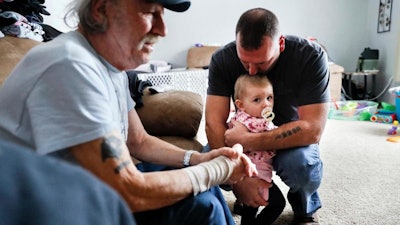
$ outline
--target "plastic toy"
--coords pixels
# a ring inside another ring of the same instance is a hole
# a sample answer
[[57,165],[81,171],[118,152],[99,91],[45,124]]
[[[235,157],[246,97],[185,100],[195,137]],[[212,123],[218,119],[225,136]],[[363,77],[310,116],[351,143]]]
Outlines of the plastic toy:
[[378,111],[377,113],[371,116],[370,121],[374,122],[389,123],[393,123],[396,119],[396,114],[392,112],[390,113],[389,113],[382,111]]
[[387,138],[387,141],[392,142],[396,142],[400,143],[400,136],[393,136],[395,137],[391,137]]
[[395,96],[395,103],[396,104],[395,108],[398,121],[400,117],[400,86],[396,86],[398,87],[393,87],[389,89],[389,93],[390,93]]
[[377,113],[371,116],[370,121],[374,122],[389,123],[394,123],[395,120],[398,119],[396,115],[396,110],[395,106],[385,102],[382,102],[381,104],[383,108],[377,111]]
[[392,127],[388,130],[387,134],[391,135],[395,135],[397,134],[397,130],[399,122],[396,120],[394,120]]

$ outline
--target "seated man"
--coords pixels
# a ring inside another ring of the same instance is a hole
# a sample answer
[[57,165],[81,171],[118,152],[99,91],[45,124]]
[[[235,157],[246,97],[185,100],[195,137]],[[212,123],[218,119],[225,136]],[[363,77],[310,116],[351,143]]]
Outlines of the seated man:
[[[85,0],[77,2],[70,13],[79,17],[78,29],[58,36],[51,41],[39,45],[30,50],[9,76],[0,89],[0,140],[24,147],[42,154],[47,154],[67,160],[83,167],[119,192],[134,213],[137,224],[235,224],[217,185],[226,182],[235,182],[256,174],[255,166],[241,151],[226,147],[204,154],[184,150],[148,134],[145,130],[134,108],[135,104],[130,96],[126,72],[148,61],[154,46],[158,39],[166,35],[166,28],[164,18],[164,7],[179,12],[187,10],[191,4],[188,0]],[[179,168],[186,166],[187,168],[158,172],[160,171],[141,173],[134,165],[132,157],[139,160]]]

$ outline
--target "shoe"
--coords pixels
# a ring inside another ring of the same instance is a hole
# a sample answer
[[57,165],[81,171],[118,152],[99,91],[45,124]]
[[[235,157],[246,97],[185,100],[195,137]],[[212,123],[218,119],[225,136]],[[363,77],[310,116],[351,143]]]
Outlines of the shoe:
[[220,184],[219,187],[224,190],[230,192],[228,191],[232,191],[233,190],[232,185],[228,184]]
[[319,225],[319,221],[317,213],[312,214],[314,215],[308,217],[300,216],[294,216],[293,225]]
[[233,213],[238,215],[242,215],[243,211],[243,203],[242,203],[237,200],[236,200],[233,206]]

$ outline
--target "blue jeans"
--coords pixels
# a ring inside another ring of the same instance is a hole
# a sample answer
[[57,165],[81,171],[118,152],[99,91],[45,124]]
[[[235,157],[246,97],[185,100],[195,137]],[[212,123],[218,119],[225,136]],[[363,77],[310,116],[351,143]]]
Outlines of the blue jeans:
[[[170,206],[164,207],[160,209],[142,212],[134,213],[137,225],[202,225],[206,224],[213,225],[235,225],[232,215],[219,187],[213,187],[208,191],[201,193],[196,196],[191,196],[182,200],[175,204]],[[140,163],[136,167],[143,172],[166,170],[173,169],[173,168],[147,163]]]
[[288,195],[288,200],[291,205],[295,215],[302,216],[310,216],[320,208],[321,208],[321,202],[317,190],[319,188],[322,178],[323,168],[323,164],[320,158],[319,149],[319,144],[314,144],[303,147],[292,148],[284,150],[278,150],[276,156],[272,159],[275,172],[290,189]]
[[[292,148],[284,150],[278,150],[276,156],[272,159],[275,172],[290,189],[287,198],[292,207],[294,214],[300,216],[310,216],[320,208],[321,208],[321,202],[317,190],[319,188],[322,178],[323,168],[323,164],[320,158],[319,149],[319,144],[314,144],[302,147]],[[208,143],[202,151],[211,151]]]

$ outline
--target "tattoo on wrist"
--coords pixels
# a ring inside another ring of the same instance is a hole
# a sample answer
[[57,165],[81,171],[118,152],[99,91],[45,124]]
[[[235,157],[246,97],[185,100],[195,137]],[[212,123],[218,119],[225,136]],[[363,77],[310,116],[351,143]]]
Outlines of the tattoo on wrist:
[[301,131],[301,128],[299,127],[294,127],[293,129],[285,131],[276,136],[275,140],[276,138],[276,140],[279,139],[283,139],[293,135],[294,134],[295,134]]

